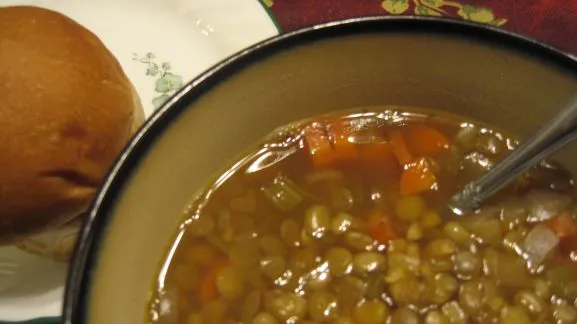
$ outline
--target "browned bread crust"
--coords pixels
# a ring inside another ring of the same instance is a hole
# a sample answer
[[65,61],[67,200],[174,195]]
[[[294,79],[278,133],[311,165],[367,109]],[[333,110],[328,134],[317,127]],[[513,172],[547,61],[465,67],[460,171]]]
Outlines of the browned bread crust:
[[8,243],[62,225],[85,211],[110,166],[143,118],[142,107],[133,87],[116,59],[95,35],[66,16],[46,9],[24,6],[0,7],[0,243]]

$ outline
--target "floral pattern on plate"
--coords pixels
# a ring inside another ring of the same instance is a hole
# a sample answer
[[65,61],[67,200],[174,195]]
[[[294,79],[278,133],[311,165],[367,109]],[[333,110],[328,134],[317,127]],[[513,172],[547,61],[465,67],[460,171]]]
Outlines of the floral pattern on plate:
[[[35,5],[60,12],[75,20],[98,36],[118,60],[140,96],[147,117],[178,89],[217,62],[238,51],[257,42],[278,34],[278,30],[263,6],[256,0],[239,0],[235,1],[219,0],[204,1],[200,0],[0,0],[0,6],[19,5]],[[21,252],[12,246],[0,250],[0,285],[2,281],[2,269],[12,277],[5,276],[10,286],[0,290],[0,323],[7,321],[21,321],[39,317],[59,316],[61,310],[63,289],[67,265]]]
[[145,75],[155,78],[155,87],[154,89],[158,96],[154,97],[151,102],[154,108],[158,108],[183,85],[183,76],[176,74],[172,71],[172,66],[170,62],[163,62],[159,65],[156,61],[156,57],[153,53],[149,52],[142,57],[134,54],[133,60],[137,61],[146,65]]

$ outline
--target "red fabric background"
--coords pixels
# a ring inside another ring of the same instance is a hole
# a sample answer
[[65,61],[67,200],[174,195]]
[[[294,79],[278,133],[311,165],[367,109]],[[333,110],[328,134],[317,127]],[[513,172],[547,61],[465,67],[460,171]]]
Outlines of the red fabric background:
[[[490,8],[495,17],[508,19],[501,27],[510,30],[538,39],[558,48],[577,55],[577,0],[456,0],[459,4]],[[383,15],[388,14],[382,7],[382,0],[274,0],[273,4],[270,8],[284,31],[288,31],[318,23],[347,18],[371,15]],[[448,10],[448,16],[460,18],[454,11]]]

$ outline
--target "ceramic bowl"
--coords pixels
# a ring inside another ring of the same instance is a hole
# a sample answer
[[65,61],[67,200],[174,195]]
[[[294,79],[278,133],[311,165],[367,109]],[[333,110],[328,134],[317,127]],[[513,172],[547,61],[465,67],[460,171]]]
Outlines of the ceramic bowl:
[[[65,301],[65,323],[141,324],[145,321],[145,307],[150,297],[163,257],[181,219],[181,213],[195,192],[217,172],[245,149],[275,128],[293,121],[323,113],[360,106],[395,105],[426,107],[466,116],[486,122],[523,138],[534,131],[577,91],[577,62],[575,58],[533,41],[491,27],[433,18],[381,17],[356,19],[312,27],[270,39],[228,58],[186,86],[158,110],[134,138],[110,173],[95,202],[83,230],[73,263]],[[577,149],[573,144],[556,156],[572,173],[577,171]]]

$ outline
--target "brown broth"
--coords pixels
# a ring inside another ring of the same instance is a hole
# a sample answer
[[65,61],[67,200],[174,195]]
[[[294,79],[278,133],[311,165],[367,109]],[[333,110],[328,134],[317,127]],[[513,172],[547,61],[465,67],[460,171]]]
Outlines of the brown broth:
[[[577,249],[577,232],[565,233],[558,228],[560,220],[577,229],[573,214],[573,188],[571,178],[562,170],[543,164],[497,195],[474,214],[457,219],[448,212],[445,205],[449,197],[466,183],[478,177],[513,148],[515,140],[484,125],[458,117],[424,110],[371,108],[360,111],[321,116],[281,128],[251,149],[198,196],[188,208],[173,248],[174,254],[163,265],[165,276],[160,276],[149,309],[149,323],[321,323],[420,323],[433,324],[456,323],[577,323],[577,267],[570,259]],[[405,181],[414,170],[422,178],[435,178],[424,188],[416,189],[423,181]],[[317,141],[320,153],[310,154]],[[409,155],[400,152],[403,140]],[[411,162],[401,166],[400,161],[409,157]]]

